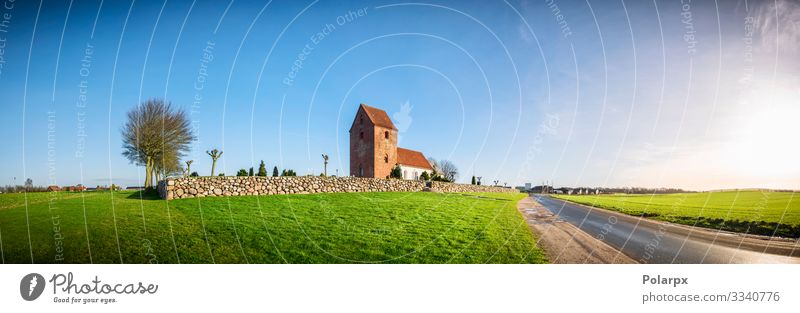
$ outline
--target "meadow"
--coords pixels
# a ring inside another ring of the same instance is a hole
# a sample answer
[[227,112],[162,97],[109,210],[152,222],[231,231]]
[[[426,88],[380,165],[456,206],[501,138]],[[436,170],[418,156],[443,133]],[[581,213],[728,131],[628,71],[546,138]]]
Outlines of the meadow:
[[0,194],[0,253],[3,263],[461,263],[545,263],[546,259],[515,205],[525,194],[360,193],[193,198],[165,201],[152,194],[122,191],[106,192]]
[[796,238],[800,237],[800,195],[790,192],[772,192],[764,190],[749,190],[743,191],[709,192],[650,195],[626,195],[622,194],[606,195],[552,195],[557,198],[583,204],[617,211],[627,214],[641,216],[676,223],[723,230],[761,235],[789,237]]

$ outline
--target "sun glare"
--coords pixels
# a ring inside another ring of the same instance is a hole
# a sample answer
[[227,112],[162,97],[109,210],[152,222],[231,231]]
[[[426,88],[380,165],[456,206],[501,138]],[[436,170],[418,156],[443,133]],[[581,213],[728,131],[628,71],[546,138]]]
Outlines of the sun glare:
[[794,177],[800,179],[800,142],[797,137],[800,133],[800,124],[798,120],[800,116],[800,89],[771,86],[766,88],[755,89],[746,99],[747,108],[741,117],[739,125],[731,125],[732,133],[737,135],[731,140],[735,143],[731,158],[742,175],[765,179],[782,179]]

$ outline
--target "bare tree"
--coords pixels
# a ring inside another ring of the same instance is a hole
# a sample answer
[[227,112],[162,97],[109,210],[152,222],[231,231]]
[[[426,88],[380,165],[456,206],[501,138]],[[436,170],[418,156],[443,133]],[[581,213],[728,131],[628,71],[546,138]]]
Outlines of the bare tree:
[[441,172],[438,167],[437,160],[434,158],[428,158],[427,160],[433,169],[433,171],[431,174],[433,175],[441,173]]
[[438,160],[436,168],[441,171],[441,175],[447,180],[454,183],[458,176],[458,168],[451,161],[447,160]]
[[325,154],[322,154],[322,157],[324,161],[324,175],[327,176],[327,167],[329,159],[329,156]]
[[185,160],[186,166],[185,172],[185,176],[189,176],[191,172],[191,165],[193,162],[193,160],[187,160],[186,162]]
[[191,141],[195,139],[185,110],[173,109],[171,103],[158,99],[149,99],[127,113],[127,122],[121,130],[123,142],[123,155],[136,165],[145,166],[145,188],[153,187],[153,176],[165,175],[175,170],[175,164],[179,165],[179,159],[189,151]]
[[212,159],[212,163],[211,176],[214,176],[215,166],[218,159],[222,156],[223,152],[218,150],[219,149],[214,149],[210,151],[207,151],[207,153]]

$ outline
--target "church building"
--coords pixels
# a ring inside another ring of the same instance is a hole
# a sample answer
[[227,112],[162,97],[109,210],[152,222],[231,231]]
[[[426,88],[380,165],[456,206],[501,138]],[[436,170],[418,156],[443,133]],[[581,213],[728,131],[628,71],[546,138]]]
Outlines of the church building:
[[397,129],[385,111],[380,109],[361,104],[350,129],[350,176],[362,177],[388,178],[394,165],[400,165],[404,179],[419,179],[420,175],[426,171],[431,175],[433,168],[421,152],[397,147]]

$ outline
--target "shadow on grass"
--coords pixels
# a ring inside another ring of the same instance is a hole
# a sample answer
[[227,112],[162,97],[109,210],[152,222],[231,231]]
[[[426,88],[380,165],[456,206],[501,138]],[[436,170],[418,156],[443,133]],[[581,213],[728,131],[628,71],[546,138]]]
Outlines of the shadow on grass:
[[131,194],[126,198],[128,199],[149,200],[161,200],[161,198],[158,193],[155,189],[150,188],[150,189],[135,192]]

